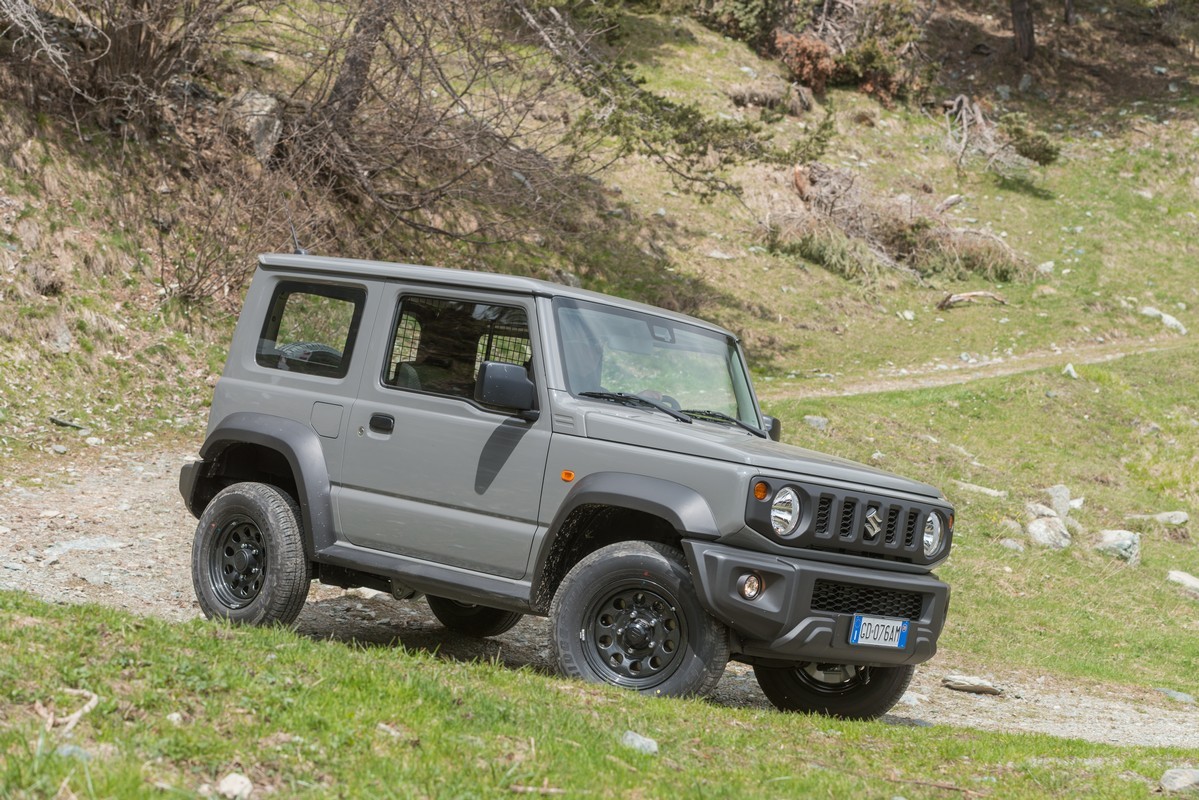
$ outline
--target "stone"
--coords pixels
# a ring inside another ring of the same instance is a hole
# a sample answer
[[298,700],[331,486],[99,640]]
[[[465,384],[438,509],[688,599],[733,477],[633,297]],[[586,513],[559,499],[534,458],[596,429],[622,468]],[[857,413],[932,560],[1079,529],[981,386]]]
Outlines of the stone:
[[1001,100],[1008,101],[1011,99],[1012,91],[1011,87],[1005,84],[995,86],[995,91]]
[[1185,327],[1177,318],[1154,307],[1147,306],[1140,309],[1141,314],[1151,318],[1160,319],[1164,326],[1181,334],[1186,336],[1187,330]]
[[1195,793],[1199,792],[1199,769],[1190,769],[1174,768],[1166,771],[1159,782],[1162,790],[1166,792],[1182,792]]
[[101,551],[121,549],[130,546],[130,542],[123,542],[107,535],[97,535],[74,540],[67,542],[56,542],[49,546],[44,552],[45,557],[59,556],[68,552],[79,551]]
[[942,684],[945,688],[968,693],[992,695],[1001,695],[1003,690],[990,681],[976,676],[960,674],[951,674],[943,677]]
[[1099,541],[1095,545],[1095,549],[1099,552],[1114,556],[1127,562],[1132,566],[1139,564],[1141,545],[1139,534],[1131,531],[1123,530],[1104,530],[1099,532]]
[[236,52],[237,57],[244,63],[248,65],[264,69],[271,69],[276,65],[278,58],[277,54],[270,52],[260,52],[247,49],[241,49]]
[[1052,274],[1055,269],[1055,261],[1048,261],[1042,263],[1037,266],[1037,271],[1042,274]]
[[1068,363],[1064,369],[1063,368],[1062,374],[1071,379],[1078,380],[1079,376],[1072,363]]
[[1001,498],[1006,498],[1009,493],[1005,490],[998,490],[969,483],[953,479],[953,483],[960,489],[967,492],[985,495],[990,497]]
[[63,455],[67,453],[68,449],[64,446],[60,444],[56,444],[51,447],[52,452],[58,455]]
[[1024,73],[1021,78],[1018,85],[1018,90],[1023,93],[1028,91],[1032,88],[1034,80],[1032,75],[1028,73]]
[[811,427],[821,431],[825,431],[829,423],[828,419],[824,417],[812,415],[805,415],[804,422]]
[[171,712],[166,716],[166,720],[174,726],[179,726],[183,724],[184,718],[180,712]]
[[1024,545],[1018,541],[1010,538],[1003,538],[999,543],[1001,546],[1018,553],[1023,553],[1025,550]]
[[1029,538],[1036,544],[1055,549],[1065,549],[1069,547],[1072,541],[1071,535],[1060,518],[1054,517],[1039,517],[1028,524],[1027,531]]
[[1052,517],[1058,517],[1059,515],[1055,509],[1040,503],[1030,502],[1025,505],[1026,512],[1033,518]]
[[1132,520],[1149,520],[1172,526],[1183,526],[1188,524],[1189,520],[1189,516],[1187,512],[1183,511],[1174,511],[1172,512],[1162,512],[1154,514],[1140,515],[1130,515],[1125,518]]
[[1069,516],[1071,496],[1069,488],[1061,484],[1053,485],[1044,490],[1049,498],[1051,506],[1058,516],[1064,518]]
[[1170,699],[1190,705],[1195,705],[1197,701],[1192,695],[1166,688],[1158,688],[1154,689]]
[[282,122],[278,116],[280,105],[277,99],[265,93],[246,88],[230,100],[230,112],[237,127],[251,143],[255,156],[261,163],[266,164],[274,153],[282,131]]
[[1199,595],[1199,579],[1192,575],[1182,571],[1173,570],[1168,572],[1167,580],[1179,584],[1189,591]]
[[254,784],[244,775],[239,772],[229,772],[216,786],[217,794],[229,800],[246,800],[254,790]]
[[629,730],[623,734],[621,741],[622,745],[641,753],[648,755],[657,755],[659,751],[658,744],[654,739],[643,736],[633,731]]
[[737,258],[737,256],[726,253],[719,249],[713,249],[707,253],[707,257],[718,260],[733,260]]

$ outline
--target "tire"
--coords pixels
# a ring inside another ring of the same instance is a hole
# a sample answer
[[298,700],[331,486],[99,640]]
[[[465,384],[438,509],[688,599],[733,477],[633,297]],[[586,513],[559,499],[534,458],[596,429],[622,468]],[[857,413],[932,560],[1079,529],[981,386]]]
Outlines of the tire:
[[522,614],[479,605],[464,603],[440,597],[426,596],[429,607],[436,618],[448,629],[473,637],[486,637],[499,635],[511,629],[523,618]]
[[305,554],[299,523],[300,511],[294,500],[276,487],[265,484],[246,482],[227,487],[208,504],[198,524],[192,551],[192,579],[197,598],[205,617],[227,619],[236,623],[257,625],[290,624],[297,617],[305,602],[311,581],[310,566]]
[[893,707],[907,689],[915,670],[914,666],[879,667],[821,664],[807,662],[788,667],[754,667],[755,676],[766,697],[781,711],[818,713],[846,719],[872,719],[881,716]]
[[704,695],[716,687],[729,657],[728,630],[701,606],[681,550],[657,543],[635,541],[612,544],[593,552],[574,566],[560,585],[550,606],[551,642],[561,673],[570,677],[634,689],[645,694],[667,696]]

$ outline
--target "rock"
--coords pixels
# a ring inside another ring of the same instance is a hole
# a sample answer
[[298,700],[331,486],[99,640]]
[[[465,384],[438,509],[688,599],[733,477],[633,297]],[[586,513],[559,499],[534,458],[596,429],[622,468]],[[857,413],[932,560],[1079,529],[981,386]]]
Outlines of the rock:
[[1018,91],[1023,92],[1029,91],[1033,85],[1033,76],[1026,72],[1021,78],[1018,85]]
[[70,744],[65,744],[59,746],[55,751],[56,755],[63,758],[74,758],[81,761],[90,761],[93,757],[88,751],[78,745]]
[[239,773],[230,773],[221,780],[217,787],[217,794],[229,800],[245,800],[250,797],[253,790],[253,785],[249,778]]
[[719,249],[714,249],[706,254],[710,258],[718,260],[733,260],[737,258],[737,256],[726,253]]
[[1164,326],[1183,335],[1187,334],[1187,329],[1177,318],[1154,307],[1148,306],[1140,308],[1140,314],[1151,318],[1160,319]]
[[950,674],[942,678],[942,686],[953,690],[970,693],[992,695],[1001,695],[1003,690],[996,686],[992,682],[979,677],[961,674]]
[[1016,540],[1009,538],[1004,538],[998,543],[1002,546],[1010,550],[1021,553],[1025,550],[1023,544]]
[[121,549],[131,545],[127,542],[123,542],[107,535],[97,535],[65,542],[57,542],[49,546],[44,552],[44,557],[59,556],[65,553],[75,551],[100,551]]
[[17,572],[24,571],[25,567],[21,563],[17,562],[8,562],[3,565],[6,570]]
[[1005,84],[995,86],[995,91],[1001,100],[1006,101],[1010,101],[1012,93],[1011,87]]
[[277,54],[268,52],[259,52],[246,49],[241,49],[236,52],[238,59],[248,65],[258,67],[264,69],[271,69],[276,65],[278,58]]
[[1162,790],[1166,792],[1184,792],[1194,793],[1199,792],[1199,769],[1185,769],[1177,768],[1165,771],[1159,782]]
[[656,740],[641,735],[633,731],[629,730],[623,734],[621,741],[622,745],[641,753],[648,755],[657,755],[659,751]]
[[182,725],[184,720],[182,714],[179,712],[172,712],[166,716],[166,720],[174,726],[178,726]]
[[1042,263],[1037,266],[1037,271],[1042,274],[1052,274],[1055,269],[1055,261],[1048,261]]
[[1142,515],[1130,515],[1125,518],[1132,520],[1149,520],[1172,526],[1182,526],[1188,524],[1189,520],[1189,516],[1187,512],[1183,511],[1174,511],[1172,512],[1162,512],[1154,514]]
[[911,322],[915,320],[915,313],[910,310],[904,310],[899,313],[899,317],[905,321]]
[[805,415],[804,422],[811,427],[821,431],[825,431],[829,423],[828,419],[824,417],[812,415]]
[[1058,484],[1053,486],[1048,487],[1045,492],[1048,496],[1050,501],[1050,505],[1059,517],[1064,518],[1069,516],[1071,496],[1069,488],[1062,484]]
[[1079,497],[1077,498],[1071,498],[1069,501],[1069,509],[1074,510],[1078,510],[1083,508],[1085,501],[1085,497]]
[[90,447],[98,447],[105,442],[97,436],[90,436],[83,440],[83,443]]
[[1157,688],[1156,690],[1171,699],[1180,702],[1190,705],[1195,705],[1197,701],[1192,695],[1166,688]]
[[1061,520],[1068,531],[1073,535],[1078,535],[1080,536],[1085,533],[1085,530],[1081,524],[1075,518],[1067,517]]
[[268,162],[276,149],[282,130],[282,122],[278,117],[280,102],[270,95],[251,89],[247,89],[240,92],[230,100],[230,112],[237,127],[250,141],[256,158],[264,165]]
[[1027,527],[1028,536],[1036,544],[1056,549],[1065,549],[1069,547],[1072,541],[1071,535],[1060,518],[1054,517],[1040,517],[1030,522]]
[[1006,498],[1009,493],[1005,490],[997,490],[953,479],[953,483],[960,489],[967,492],[975,493],[997,498]]
[[1026,511],[1032,519],[1046,517],[1057,517],[1059,516],[1055,509],[1040,503],[1030,502],[1025,505]]
[[63,455],[67,453],[68,449],[64,446],[60,444],[56,444],[51,447],[52,452],[59,455]]
[[1062,374],[1072,379],[1077,380],[1080,378],[1072,363],[1068,363],[1064,369],[1063,368]]
[[1179,584],[1189,591],[1199,595],[1199,578],[1182,571],[1173,570],[1168,573],[1167,577],[1168,581]]
[[1019,535],[1023,534],[1024,530],[1020,523],[1009,518],[1005,518],[999,522],[999,527],[1015,535]]
[[901,697],[898,702],[901,704],[909,706],[918,706],[928,702],[928,697],[922,694],[912,691],[906,691]]
[[1127,562],[1133,567],[1140,563],[1140,534],[1124,530],[1104,530],[1099,532],[1100,541],[1094,546],[1097,551],[1114,556]]

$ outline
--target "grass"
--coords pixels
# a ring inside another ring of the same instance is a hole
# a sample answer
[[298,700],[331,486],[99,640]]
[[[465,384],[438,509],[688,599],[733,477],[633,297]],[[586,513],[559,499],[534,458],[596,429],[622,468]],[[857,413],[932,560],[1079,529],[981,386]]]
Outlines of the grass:
[[[949,728],[842,722],[821,718],[715,707],[698,700],[655,699],[483,663],[447,663],[428,653],[309,640],[282,629],[237,629],[209,623],[169,624],[95,607],[54,607],[9,593],[0,593],[0,793],[4,797],[76,797],[194,796],[232,771],[247,775],[261,794],[292,796],[500,797],[521,793],[606,797],[731,796],[940,798],[947,795],[1020,797],[1149,797],[1161,773],[1193,757],[1193,752],[1165,748],[1117,748],[1034,735],[1006,735]],[[64,690],[93,691],[100,701],[68,737],[46,727],[38,706],[63,719],[87,699]],[[619,743],[627,729],[657,740],[657,757],[634,751]]]

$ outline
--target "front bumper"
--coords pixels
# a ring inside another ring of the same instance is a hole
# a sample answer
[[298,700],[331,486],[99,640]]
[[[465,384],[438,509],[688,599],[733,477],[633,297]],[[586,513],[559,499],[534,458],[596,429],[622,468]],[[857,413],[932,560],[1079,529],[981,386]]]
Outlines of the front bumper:
[[[741,640],[740,653],[753,661],[794,661],[885,666],[922,663],[933,657],[948,608],[950,587],[931,575],[899,573],[766,554],[709,542],[684,540],[683,545],[700,600],[710,613],[737,633]],[[909,619],[909,629],[906,646],[900,650],[848,643],[855,613]],[[754,601],[745,600],[737,590],[738,579],[752,571],[761,577],[766,588]]]

